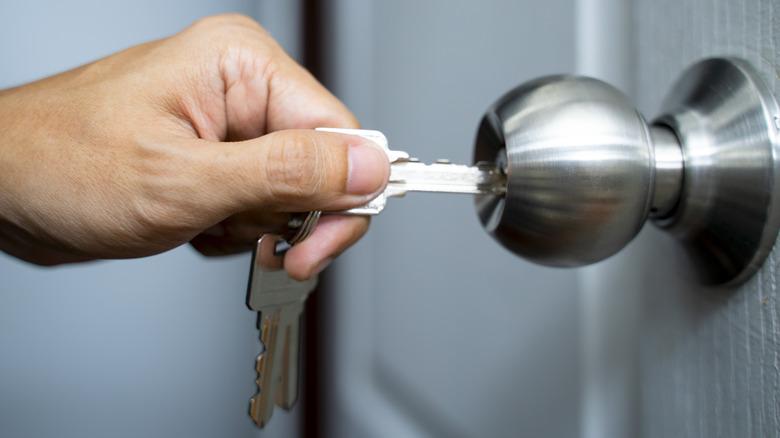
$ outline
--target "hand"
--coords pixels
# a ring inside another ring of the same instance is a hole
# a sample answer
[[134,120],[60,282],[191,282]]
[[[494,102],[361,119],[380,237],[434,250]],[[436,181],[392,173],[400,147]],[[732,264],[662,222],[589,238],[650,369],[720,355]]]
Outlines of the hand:
[[[366,203],[383,189],[389,174],[387,159],[381,149],[359,137],[312,131],[316,127],[358,127],[355,117],[305,70],[296,64],[258,24],[245,17],[229,15],[205,18],[175,36],[135,47],[77,69],[0,93],[0,249],[32,263],[47,265],[103,258],[141,257],[165,251],[188,241],[203,254],[229,253],[250,248],[262,233],[283,228],[291,212],[346,209]],[[301,279],[311,276],[367,231],[368,219],[361,217],[326,216],[308,239],[290,250],[285,257],[285,268],[293,277]]]

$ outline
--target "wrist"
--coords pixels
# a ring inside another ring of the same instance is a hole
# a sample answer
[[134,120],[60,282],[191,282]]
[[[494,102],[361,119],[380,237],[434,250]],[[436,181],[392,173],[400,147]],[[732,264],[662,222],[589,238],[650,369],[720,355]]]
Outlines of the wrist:
[[19,155],[19,150],[23,148],[22,141],[19,133],[21,122],[24,118],[24,110],[21,104],[22,100],[18,98],[19,88],[0,90],[0,220],[7,220],[11,219],[16,190],[21,183],[19,180],[20,168],[24,163]]

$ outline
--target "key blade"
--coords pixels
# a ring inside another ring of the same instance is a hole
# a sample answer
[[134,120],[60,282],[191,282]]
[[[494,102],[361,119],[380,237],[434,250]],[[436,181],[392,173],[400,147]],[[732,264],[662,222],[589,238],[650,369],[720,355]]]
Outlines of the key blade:
[[291,410],[298,398],[298,383],[300,359],[300,320],[303,309],[303,303],[296,303],[298,304],[285,306],[282,311],[285,312],[284,321],[287,323],[279,334],[284,337],[283,342],[284,349],[281,352],[280,375],[279,386],[275,393],[276,405],[286,410]]
[[250,400],[250,416],[258,427],[263,428],[270,421],[275,405],[289,411],[297,401],[298,391],[299,345],[300,337],[299,327],[301,314],[303,310],[303,303],[294,303],[263,310],[260,315],[261,341],[264,347],[263,351],[256,357],[256,378],[257,392]]
[[391,175],[385,195],[389,197],[396,196],[402,196],[409,191],[422,192],[473,194],[503,194],[506,190],[506,176],[497,167],[487,163],[483,163],[473,166],[454,164],[441,160],[431,164],[427,164],[416,161],[401,161],[394,163],[391,167]]
[[261,428],[265,427],[272,416],[279,377],[280,350],[283,346],[279,335],[280,321],[282,314],[282,308],[266,309],[260,316],[260,339],[263,345],[263,351],[256,357],[256,378],[257,392],[250,400],[250,416],[257,426]]
[[377,215],[386,207],[387,198],[404,196],[408,192],[424,192],[470,194],[485,194],[504,195],[506,191],[506,175],[499,167],[491,163],[478,163],[472,166],[453,164],[443,159],[431,164],[425,164],[414,158],[408,158],[402,157],[391,164],[391,172],[388,184],[384,192],[366,205],[338,213],[348,215]]
[[253,256],[247,295],[247,304],[251,310],[259,311],[260,340],[264,349],[256,358],[256,380],[257,390],[250,400],[249,414],[257,426],[264,427],[270,420],[275,404],[290,410],[297,398],[298,342],[300,317],[305,299],[316,285],[317,277],[304,281],[298,281],[289,277],[283,268],[283,255],[276,251],[277,244],[283,239],[279,236],[267,234],[259,239]]

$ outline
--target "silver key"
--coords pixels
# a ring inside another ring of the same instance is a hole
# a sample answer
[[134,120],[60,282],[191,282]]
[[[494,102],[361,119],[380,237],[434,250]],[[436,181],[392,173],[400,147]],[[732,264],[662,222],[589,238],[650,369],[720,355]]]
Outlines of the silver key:
[[266,234],[259,239],[252,259],[247,296],[247,304],[250,309],[258,312],[258,326],[263,349],[256,359],[257,384],[258,392],[250,399],[250,416],[259,427],[264,427],[270,419],[275,405],[289,410],[298,398],[298,375],[300,339],[299,326],[305,300],[317,284],[317,277],[304,281],[297,281],[289,277],[283,267],[283,254],[277,253],[277,247],[283,240],[281,236]]
[[361,136],[371,140],[382,148],[387,154],[391,170],[388,184],[384,192],[366,205],[337,213],[351,215],[377,215],[386,207],[387,198],[404,196],[408,192],[423,192],[503,195],[506,190],[506,176],[500,167],[492,163],[478,163],[473,166],[454,164],[447,160],[438,160],[431,164],[422,163],[404,151],[391,150],[388,145],[388,140],[381,132],[372,130],[325,128],[319,128],[317,130]]
[[[300,318],[305,300],[316,285],[317,279],[301,282],[291,279],[283,268],[283,255],[276,250],[281,247],[295,245],[308,237],[314,230],[322,212],[313,210],[303,219],[296,217],[293,231],[286,242],[281,236],[265,235],[259,239],[253,258],[248,290],[247,303],[250,309],[259,312],[258,321],[263,349],[256,362],[258,392],[250,400],[250,415],[258,426],[264,427],[270,419],[275,405],[290,410],[297,398],[299,338]],[[431,164],[425,164],[411,157],[407,152],[390,150],[385,136],[380,131],[351,129],[317,128],[321,130],[361,136],[373,141],[384,150],[391,165],[391,173],[386,191],[364,206],[334,213],[353,215],[376,215],[384,209],[387,198],[401,196],[411,191],[447,193],[482,194],[504,194],[506,185],[505,175],[497,166],[490,164],[479,164],[471,166],[453,164],[446,160],[439,160]]]

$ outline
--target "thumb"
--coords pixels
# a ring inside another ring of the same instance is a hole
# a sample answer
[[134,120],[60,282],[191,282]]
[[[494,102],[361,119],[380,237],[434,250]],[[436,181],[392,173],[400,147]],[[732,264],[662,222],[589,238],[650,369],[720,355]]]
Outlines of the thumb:
[[273,211],[300,212],[314,210],[343,210],[362,205],[374,198],[383,190],[389,177],[389,163],[387,155],[378,145],[362,137],[310,130],[282,130],[251,140],[235,143],[230,147],[235,147],[232,153],[220,155],[221,159],[214,162],[227,161],[221,172],[214,172],[224,176],[221,180],[221,194],[233,207],[232,213],[254,209]]

